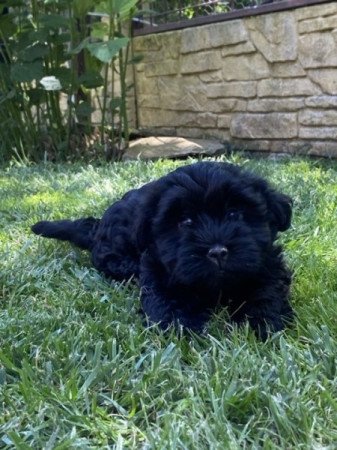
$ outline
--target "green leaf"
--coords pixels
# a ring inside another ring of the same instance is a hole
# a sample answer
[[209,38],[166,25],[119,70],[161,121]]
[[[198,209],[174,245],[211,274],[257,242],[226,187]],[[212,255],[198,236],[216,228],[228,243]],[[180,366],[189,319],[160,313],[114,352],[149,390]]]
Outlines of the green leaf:
[[116,97],[112,99],[111,98],[110,104],[110,106],[109,104],[111,110],[114,110],[120,108],[122,104],[122,98],[120,97]]
[[93,9],[95,4],[95,0],[73,0],[73,8],[75,17],[82,17],[86,16],[87,13]]
[[58,29],[64,27],[68,27],[69,25],[69,19],[60,15],[52,14],[48,14],[46,15],[41,15],[40,18],[40,23],[45,27],[52,29]]
[[64,67],[60,67],[56,68],[51,69],[52,76],[53,75],[60,81],[62,88],[63,91],[67,90],[71,87],[72,83],[72,71],[70,68]]
[[12,89],[4,95],[0,95],[0,105],[4,103],[8,100],[11,100],[15,98],[16,94],[16,93],[15,89]]
[[135,7],[139,1],[137,0],[130,0],[126,2],[123,0],[119,0],[120,4],[121,3],[120,7],[120,11],[119,13],[122,19],[129,17]]
[[85,39],[81,41],[79,45],[78,45],[73,49],[71,49],[69,53],[72,54],[77,54],[81,52],[84,48],[87,48],[88,44],[90,41],[90,37],[86,37]]
[[120,38],[106,41],[98,43],[91,43],[87,45],[89,52],[96,58],[104,63],[109,63],[118,53],[121,49],[127,46],[130,38]]
[[95,110],[91,105],[89,102],[82,101],[75,109],[75,111],[78,116],[88,116]]
[[101,39],[108,35],[109,29],[109,25],[105,22],[96,22],[91,25],[91,37]]
[[2,35],[6,37],[7,38],[15,33],[17,29],[17,25],[14,22],[15,15],[13,14],[9,14],[5,15],[0,15],[0,28]]
[[65,31],[66,32],[60,32],[56,34],[53,34],[49,35],[49,37],[48,41],[52,44],[56,45],[60,45],[67,44],[71,39],[71,35],[69,32]]
[[135,7],[140,0],[105,0],[98,4],[96,11],[100,13],[105,13],[109,15],[119,15],[123,17],[129,14],[134,7]]
[[98,72],[96,71],[91,71],[89,70],[80,76],[78,80],[79,84],[83,85],[85,88],[90,89],[96,88],[102,86],[104,82],[102,75]]
[[28,34],[28,36],[29,42],[34,43],[38,43],[47,41],[50,37],[49,30],[44,28],[39,28],[41,29],[30,31]]
[[1,1],[0,3],[0,7],[4,8],[5,7],[12,7],[12,8],[20,6],[25,6],[25,1],[23,0],[9,0],[5,1]]
[[42,61],[35,61],[31,63],[24,63],[20,62],[16,63],[11,66],[11,79],[16,82],[29,82],[43,78],[43,65]]
[[49,49],[47,45],[41,43],[37,43],[26,47],[26,48],[19,56],[20,60],[24,62],[32,62],[38,59],[44,58],[49,53]]
[[128,64],[137,64],[141,62],[144,58],[144,55],[142,54],[136,54],[138,55],[134,55],[133,58],[128,61]]
[[31,89],[27,91],[27,96],[28,94],[30,104],[35,105],[39,104],[43,101],[45,100],[45,91],[42,89],[39,88],[35,89]]

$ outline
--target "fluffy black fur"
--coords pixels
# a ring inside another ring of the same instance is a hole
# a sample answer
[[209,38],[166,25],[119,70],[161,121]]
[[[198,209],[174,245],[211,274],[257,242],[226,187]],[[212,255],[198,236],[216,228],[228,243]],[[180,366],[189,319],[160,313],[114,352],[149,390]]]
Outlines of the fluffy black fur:
[[289,301],[289,289],[292,277],[283,260],[281,247],[274,244],[278,233],[289,228],[291,220],[291,199],[275,190],[264,180],[232,164],[213,162],[200,162],[180,168],[157,180],[130,191],[120,200],[110,206],[101,219],[87,218],[71,221],[39,222],[32,227],[34,233],[46,237],[69,241],[91,253],[94,266],[108,277],[118,280],[127,280],[135,276],[140,282],[142,308],[148,319],[166,328],[170,323],[178,323],[185,327],[198,331],[202,330],[212,311],[219,305],[227,306],[232,321],[239,323],[247,320],[262,339],[266,339],[269,331],[280,331],[292,316],[292,311]]

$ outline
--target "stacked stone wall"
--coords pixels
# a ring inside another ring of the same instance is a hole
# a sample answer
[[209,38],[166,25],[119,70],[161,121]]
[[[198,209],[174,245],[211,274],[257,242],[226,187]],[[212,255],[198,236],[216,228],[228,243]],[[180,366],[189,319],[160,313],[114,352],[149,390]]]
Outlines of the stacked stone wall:
[[134,53],[143,55],[142,62],[136,66],[135,77],[137,104],[138,127],[153,133],[198,138],[212,137],[221,139],[236,147],[262,151],[293,152],[337,156],[337,1],[323,4],[239,19],[168,32],[136,37],[134,41]]

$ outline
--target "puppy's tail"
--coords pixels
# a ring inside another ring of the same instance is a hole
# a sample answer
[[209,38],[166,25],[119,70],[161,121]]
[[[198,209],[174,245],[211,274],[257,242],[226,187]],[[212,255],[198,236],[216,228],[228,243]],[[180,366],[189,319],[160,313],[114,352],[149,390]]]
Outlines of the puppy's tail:
[[41,221],[30,227],[35,234],[48,238],[52,238],[65,241],[68,241],[81,248],[87,250],[91,250],[94,242],[94,236],[100,220],[92,217],[84,218],[73,221],[69,220],[47,221]]

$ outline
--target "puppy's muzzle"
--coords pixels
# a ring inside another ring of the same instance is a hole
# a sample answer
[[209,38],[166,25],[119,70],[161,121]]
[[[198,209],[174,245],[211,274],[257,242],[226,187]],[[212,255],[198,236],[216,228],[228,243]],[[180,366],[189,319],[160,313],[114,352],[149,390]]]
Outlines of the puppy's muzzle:
[[228,251],[227,247],[220,245],[215,245],[209,250],[207,255],[210,260],[214,263],[221,269],[223,269],[228,255]]

